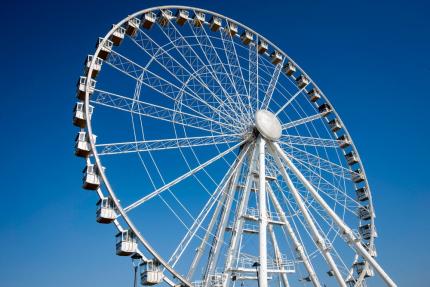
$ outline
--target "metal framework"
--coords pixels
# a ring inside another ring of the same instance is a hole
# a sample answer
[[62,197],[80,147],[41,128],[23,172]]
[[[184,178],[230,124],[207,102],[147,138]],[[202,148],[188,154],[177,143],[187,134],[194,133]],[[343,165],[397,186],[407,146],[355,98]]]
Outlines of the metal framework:
[[84,73],[77,85],[77,103],[74,110],[73,123],[80,128],[75,145],[75,154],[86,159],[82,188],[96,191],[98,198],[97,222],[114,224],[118,232],[116,250],[118,255],[131,256],[135,269],[140,269],[141,285],[165,284],[172,286],[227,287],[246,284],[260,287],[275,286],[287,287],[308,284],[315,286],[371,286],[378,276],[388,286],[397,286],[376,260],[375,240],[376,236],[375,215],[370,189],[359,154],[344,124],[325,95],[314,82],[289,56],[267,39],[250,28],[232,19],[207,10],[182,6],[162,6],[139,11],[123,19],[98,41],[95,52],[86,59]]

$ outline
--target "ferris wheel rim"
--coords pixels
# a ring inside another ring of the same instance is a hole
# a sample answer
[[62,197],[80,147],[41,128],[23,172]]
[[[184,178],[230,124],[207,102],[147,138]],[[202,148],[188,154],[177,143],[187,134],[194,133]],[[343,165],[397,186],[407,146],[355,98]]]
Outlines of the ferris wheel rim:
[[[245,25],[235,20],[215,12],[195,7],[174,5],[170,5],[166,6],[161,6],[144,9],[130,15],[119,22],[107,33],[103,39],[103,42],[106,42],[116,29],[120,27],[129,20],[142,14],[156,10],[171,9],[186,9],[203,12],[211,15],[215,15],[236,24],[241,27],[252,32],[253,33],[266,41],[273,47],[280,52],[290,61],[309,79],[311,79],[302,68],[298,65],[281,49],[280,49],[269,40],[252,29]],[[112,198],[121,215],[131,230],[135,233],[139,240],[155,258],[163,262],[164,260],[151,246],[145,239],[124,210],[109,182],[109,180],[102,168],[100,171],[100,175],[105,186],[109,194]],[[98,166],[102,166],[102,162],[98,154],[95,143],[92,136],[93,134],[90,114],[89,109],[89,82],[86,83],[85,100],[85,112],[87,120],[87,129],[90,136],[89,138],[92,152],[96,163]],[[331,103],[314,81],[312,81],[313,84],[320,92],[325,101],[333,107],[333,112],[341,123],[345,133],[351,141],[351,147],[355,152],[359,160],[359,164],[365,177],[366,185],[369,190],[369,204],[373,211],[373,202],[371,196],[372,195],[361,159],[353,141],[347,129]],[[170,273],[179,279],[183,283],[188,286],[192,286],[192,284],[185,279],[172,268],[169,269],[169,265],[162,263]],[[96,59],[94,58],[92,61],[88,74],[91,74]],[[95,52],[95,56],[100,52],[101,47],[98,47]],[[372,217],[372,224],[374,227],[374,217]],[[372,237],[373,242],[374,237]]]

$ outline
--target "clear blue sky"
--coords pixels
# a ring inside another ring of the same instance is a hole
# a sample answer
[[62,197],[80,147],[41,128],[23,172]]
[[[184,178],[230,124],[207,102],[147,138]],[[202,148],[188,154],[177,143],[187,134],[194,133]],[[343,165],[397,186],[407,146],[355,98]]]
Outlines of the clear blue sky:
[[373,189],[377,215],[379,260],[401,286],[424,286],[430,264],[428,241],[430,236],[429,148],[430,133],[428,113],[430,102],[429,82],[430,76],[430,3],[426,1],[355,1],[351,4],[341,1],[119,1],[16,1],[1,5],[2,26],[1,108],[0,117],[2,125],[1,204],[3,217],[0,226],[0,285],[12,287],[31,286],[132,286],[129,259],[114,256],[112,229],[95,223],[95,196],[80,189],[82,161],[73,157],[73,141],[76,130],[71,123],[71,113],[74,101],[75,83],[81,72],[84,56],[92,50],[97,37],[103,35],[112,23],[137,10],[163,4],[181,4],[201,7],[224,14],[252,27],[281,47],[306,70],[330,98],[346,124],[361,154]]

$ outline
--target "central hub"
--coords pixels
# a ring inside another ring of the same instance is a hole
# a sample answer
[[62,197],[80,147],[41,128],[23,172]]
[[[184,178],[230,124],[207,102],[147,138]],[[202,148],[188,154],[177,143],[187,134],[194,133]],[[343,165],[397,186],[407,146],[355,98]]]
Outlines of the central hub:
[[255,115],[255,126],[262,136],[267,139],[272,141],[276,141],[281,137],[282,131],[282,127],[280,122],[276,116],[276,115],[271,112],[267,110],[258,110]]

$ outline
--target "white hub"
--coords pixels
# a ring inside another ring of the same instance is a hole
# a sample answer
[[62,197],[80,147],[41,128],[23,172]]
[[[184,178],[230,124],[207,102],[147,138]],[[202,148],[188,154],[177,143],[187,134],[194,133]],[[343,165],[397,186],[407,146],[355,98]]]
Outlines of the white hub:
[[281,136],[282,132],[282,128],[281,124],[276,116],[272,113],[267,110],[258,110],[255,115],[255,125],[257,129],[263,137],[269,140],[273,141],[277,141]]

